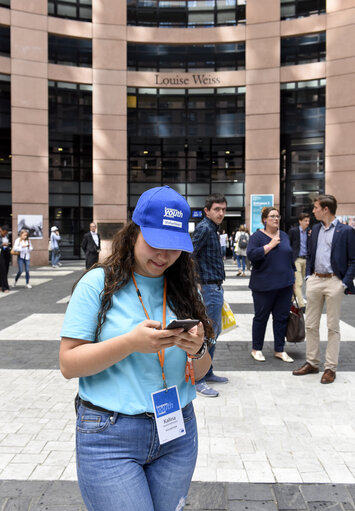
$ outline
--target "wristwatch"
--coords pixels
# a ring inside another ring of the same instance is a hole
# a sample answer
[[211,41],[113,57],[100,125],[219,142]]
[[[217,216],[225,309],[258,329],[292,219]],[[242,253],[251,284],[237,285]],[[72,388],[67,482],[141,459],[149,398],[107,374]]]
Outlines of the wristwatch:
[[189,355],[190,358],[196,360],[197,360],[203,357],[207,349],[207,343],[204,339],[204,341],[200,349],[197,353],[193,355]]

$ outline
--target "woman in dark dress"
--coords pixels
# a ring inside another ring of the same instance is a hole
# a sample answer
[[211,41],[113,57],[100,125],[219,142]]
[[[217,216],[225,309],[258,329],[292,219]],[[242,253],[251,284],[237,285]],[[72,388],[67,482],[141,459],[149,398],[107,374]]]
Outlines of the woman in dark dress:
[[289,239],[287,234],[279,229],[280,215],[278,210],[273,207],[267,207],[262,210],[262,221],[264,228],[256,231],[250,238],[246,255],[252,264],[252,271],[249,286],[252,291],[255,312],[252,329],[252,349],[251,356],[258,362],[266,361],[262,351],[267,323],[271,312],[273,317],[274,347],[274,356],[285,362],[291,362],[295,361],[284,351],[285,338],[291,302],[293,290],[295,268]]

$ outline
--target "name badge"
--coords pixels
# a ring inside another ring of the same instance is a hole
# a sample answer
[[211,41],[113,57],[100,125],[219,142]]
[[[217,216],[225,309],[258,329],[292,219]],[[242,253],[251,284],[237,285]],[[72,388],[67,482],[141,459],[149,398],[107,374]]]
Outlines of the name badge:
[[151,394],[152,398],[157,428],[160,444],[163,444],[180,437],[186,434],[184,422],[177,387],[173,386]]

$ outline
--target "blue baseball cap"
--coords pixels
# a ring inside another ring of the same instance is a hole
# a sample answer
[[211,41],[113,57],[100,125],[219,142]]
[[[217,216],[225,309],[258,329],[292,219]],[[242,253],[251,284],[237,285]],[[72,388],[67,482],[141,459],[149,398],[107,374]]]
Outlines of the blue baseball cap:
[[170,250],[179,250],[189,252],[193,252],[193,245],[188,230],[188,223],[190,216],[190,208],[184,197],[168,186],[151,188],[143,193],[138,201],[132,217],[133,222],[140,226],[142,234],[144,239],[151,247]]

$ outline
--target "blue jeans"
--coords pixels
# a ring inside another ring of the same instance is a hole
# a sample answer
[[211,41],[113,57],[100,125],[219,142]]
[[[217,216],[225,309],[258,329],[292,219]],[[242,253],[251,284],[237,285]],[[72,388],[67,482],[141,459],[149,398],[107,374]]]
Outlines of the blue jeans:
[[246,262],[246,256],[238,255],[237,254],[238,269],[241,269],[241,265],[242,267],[243,272],[245,272]]
[[15,278],[15,283],[19,279],[23,271],[23,265],[25,268],[26,280],[26,284],[30,283],[29,282],[30,274],[29,276],[30,260],[25,259],[20,257],[18,257],[18,271]]
[[51,258],[51,262],[52,266],[56,266],[59,263],[60,259],[60,252],[59,248],[54,248],[53,250],[52,248]]
[[182,511],[196,464],[198,445],[196,421],[192,402],[183,409],[186,435],[160,446],[154,417],[146,414],[132,416],[116,413],[112,414],[91,410],[81,404],[78,409],[77,419],[76,447],[78,480],[83,499],[89,511],[123,510],[128,511]]
[[[201,286],[202,294],[208,317],[212,320],[213,327],[215,335],[215,342],[222,330],[222,310],[224,299],[224,294],[223,287],[215,284],[204,284]],[[216,347],[215,343],[214,345],[209,346],[208,350],[212,360]],[[213,366],[211,363],[211,366],[205,377],[196,383],[200,383],[204,381],[206,376],[210,376],[213,372]]]
[[252,291],[254,305],[255,315],[253,319],[252,332],[252,348],[257,351],[262,350],[263,346],[266,327],[271,312],[273,319],[274,347],[275,352],[284,352],[285,339],[293,290],[292,285],[285,288],[262,292]]

